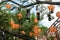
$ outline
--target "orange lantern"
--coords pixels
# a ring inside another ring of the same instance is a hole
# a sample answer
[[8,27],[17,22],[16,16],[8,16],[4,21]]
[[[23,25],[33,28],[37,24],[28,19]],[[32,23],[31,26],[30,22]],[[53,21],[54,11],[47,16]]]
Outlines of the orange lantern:
[[16,27],[14,23],[12,26],[11,24],[12,29],[16,29]]
[[36,17],[34,20],[34,23],[37,23],[38,21],[38,19]]
[[39,37],[39,33],[41,32],[41,30],[38,26],[34,26],[33,29],[34,34],[33,35],[37,37],[38,35]]
[[17,15],[18,19],[21,19],[22,18],[22,14],[20,13],[18,14]]
[[39,36],[39,34],[38,30],[34,30],[34,36],[37,36],[35,37]]
[[15,28],[19,28],[21,26],[19,24],[15,24]]
[[11,25],[12,29],[16,29],[20,27],[20,25],[18,24],[13,24]]
[[41,29],[38,29],[38,32],[41,32]]
[[48,9],[52,12],[50,13],[53,13],[53,8],[54,10],[55,6],[51,5],[49,7],[48,5]]
[[39,26],[35,25],[34,27],[33,25],[33,30],[35,30],[39,29]]
[[11,25],[15,23],[14,22],[13,20],[11,21],[10,22]]
[[21,34],[26,34],[26,32],[25,31],[21,31]]
[[56,15],[59,19],[60,17],[60,12],[57,12]]
[[57,31],[56,27],[52,26],[49,28],[50,32],[56,32]]
[[30,34],[28,35],[33,36],[33,33],[31,32],[28,33]]
[[56,7],[52,5],[48,6],[49,11],[50,10],[52,10]]
[[40,32],[41,32],[41,29],[36,29],[38,30],[34,30],[34,34],[32,34],[36,37],[38,37]]
[[10,4],[6,4],[6,8],[9,9],[11,8],[11,5]]

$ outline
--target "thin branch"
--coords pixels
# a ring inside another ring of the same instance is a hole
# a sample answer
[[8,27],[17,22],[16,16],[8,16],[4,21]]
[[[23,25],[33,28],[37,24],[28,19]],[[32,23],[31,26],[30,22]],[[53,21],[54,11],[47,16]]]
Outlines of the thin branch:
[[[60,2],[52,2],[44,1],[40,1],[33,3],[26,5],[25,6],[17,3],[13,1],[10,1],[15,4],[16,4],[21,7],[26,8],[24,7],[28,7],[38,4],[51,4],[56,5],[60,5]],[[5,1],[4,1],[0,3],[0,6],[3,2],[7,2]]]
[[51,4],[56,5],[60,5],[60,2],[52,2],[42,1],[38,1],[40,2],[36,2],[25,6],[26,7],[32,6],[38,4]]
[[13,3],[21,7],[26,7],[24,6],[19,4],[13,1],[10,1]]
[[8,2],[6,1],[2,1],[0,4],[0,5],[5,2]]

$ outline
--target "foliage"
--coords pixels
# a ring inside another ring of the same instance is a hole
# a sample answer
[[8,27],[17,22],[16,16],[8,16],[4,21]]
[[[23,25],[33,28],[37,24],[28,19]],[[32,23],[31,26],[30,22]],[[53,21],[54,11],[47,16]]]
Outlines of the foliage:
[[[26,19],[26,15],[27,17],[26,13],[26,9],[24,8],[22,9],[21,10],[21,11],[15,14],[13,14],[10,12],[6,13],[6,10],[1,10],[0,8],[0,26],[5,30],[7,30],[13,33],[14,32],[15,33],[24,34],[20,32],[23,31],[26,33],[26,35],[30,36],[29,33],[29,32],[33,32],[33,27],[34,25],[38,25],[38,23],[34,23],[35,15],[32,13],[30,17],[30,21],[29,19]],[[7,38],[8,37],[9,38],[6,40],[10,40],[8,39],[10,38],[13,40],[13,36],[9,36],[9,34],[5,34]],[[22,14],[22,18],[20,19],[19,20],[17,15],[19,14]],[[19,28],[14,28],[11,26],[16,25],[13,27],[17,27],[16,24],[20,25],[19,26]],[[11,23],[10,25],[11,21],[15,22],[12,24]]]
[[41,31],[42,29],[41,35],[46,35],[46,32],[48,28],[44,26],[40,27]]

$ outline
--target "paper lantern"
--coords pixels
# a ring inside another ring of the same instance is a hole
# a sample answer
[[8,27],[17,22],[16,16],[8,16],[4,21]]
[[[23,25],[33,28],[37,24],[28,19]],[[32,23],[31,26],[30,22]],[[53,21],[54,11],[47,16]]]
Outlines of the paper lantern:
[[55,26],[52,26],[49,28],[50,32],[56,32],[57,30]]
[[38,23],[38,19],[36,17],[34,20],[34,23]]
[[33,33],[31,32],[28,33],[30,34],[28,35],[33,36]]
[[42,31],[41,30],[38,26],[34,26],[33,28],[34,36],[36,36],[36,37],[40,35],[38,34]]
[[55,7],[56,6],[51,5],[49,7],[48,5],[48,9],[52,12],[50,13],[53,13],[53,11]]
[[10,4],[6,4],[6,8],[9,9],[11,8],[11,5]]
[[18,19],[20,20],[22,18],[22,14],[20,13],[18,14],[17,15]]
[[56,15],[59,19],[60,17],[60,12],[57,12]]
[[48,6],[49,11],[50,10],[52,10],[56,7],[52,5]]

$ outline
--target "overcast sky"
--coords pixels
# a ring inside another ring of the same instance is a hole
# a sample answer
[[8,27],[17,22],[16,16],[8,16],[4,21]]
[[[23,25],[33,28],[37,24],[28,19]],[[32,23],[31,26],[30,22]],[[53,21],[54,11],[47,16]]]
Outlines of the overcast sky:
[[[48,19],[47,15],[44,15],[44,19],[41,21],[40,22],[41,24],[47,27],[50,27],[57,18],[56,16],[56,12],[60,11],[60,10],[59,6],[55,5],[53,6],[55,6],[54,13],[52,13],[52,16],[56,17],[52,20],[50,21],[48,21]],[[35,11],[36,8],[35,7],[30,11],[33,12],[36,14],[36,9]],[[49,5],[45,4],[43,5],[47,6]]]

